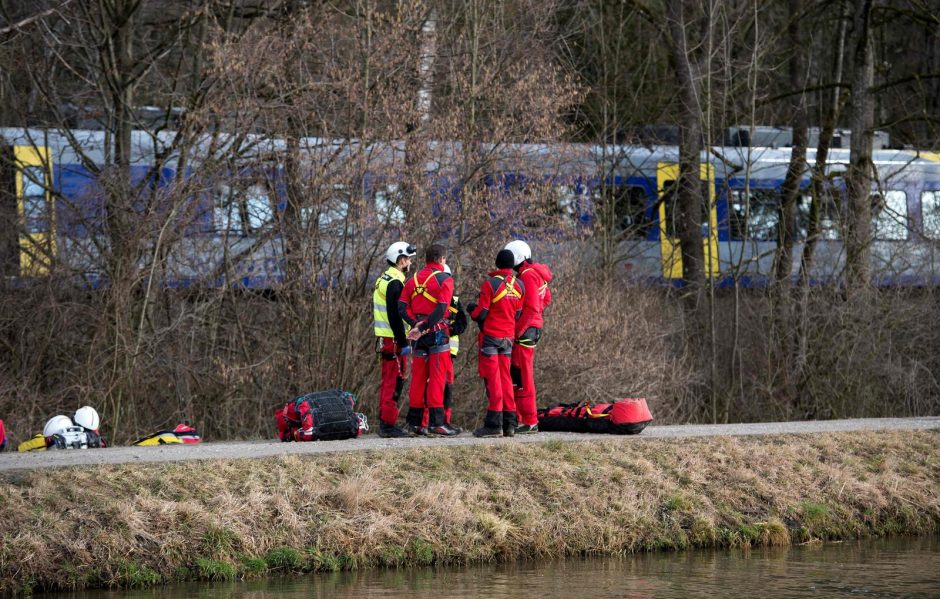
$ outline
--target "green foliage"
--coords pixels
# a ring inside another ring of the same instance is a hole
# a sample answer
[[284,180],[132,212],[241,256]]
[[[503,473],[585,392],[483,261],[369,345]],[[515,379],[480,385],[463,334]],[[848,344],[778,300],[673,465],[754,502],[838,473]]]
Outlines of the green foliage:
[[235,532],[223,527],[209,526],[203,536],[203,542],[209,554],[219,558],[224,558],[231,554],[239,541],[237,534]]
[[320,551],[318,547],[312,547],[308,549],[311,568],[316,571],[320,571],[335,572],[341,570],[341,564],[339,558],[332,553]]
[[245,555],[240,558],[242,573],[247,577],[258,577],[267,574],[268,570],[268,564],[265,558],[249,556]]
[[303,571],[307,564],[301,552],[291,547],[282,547],[271,550],[264,557],[264,561],[267,567],[273,571],[291,571],[296,572]]
[[212,581],[221,581],[232,580],[236,578],[237,571],[234,565],[228,562],[204,558],[198,558],[196,562],[199,578]]
[[129,587],[148,587],[156,585],[161,582],[161,577],[157,572],[145,566],[132,562],[125,562],[118,567],[118,574],[122,585]]
[[429,542],[421,538],[418,538],[414,540],[412,545],[414,558],[417,563],[421,565],[429,565],[433,562],[435,553],[434,548]]

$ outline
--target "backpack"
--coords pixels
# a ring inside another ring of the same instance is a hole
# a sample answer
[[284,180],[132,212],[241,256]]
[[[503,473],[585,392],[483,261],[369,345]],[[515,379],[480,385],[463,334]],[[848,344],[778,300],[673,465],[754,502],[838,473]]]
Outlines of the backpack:
[[294,441],[339,440],[358,437],[362,430],[369,430],[364,417],[353,411],[355,396],[340,389],[332,389],[303,395],[275,410],[276,423],[280,440],[285,442]]

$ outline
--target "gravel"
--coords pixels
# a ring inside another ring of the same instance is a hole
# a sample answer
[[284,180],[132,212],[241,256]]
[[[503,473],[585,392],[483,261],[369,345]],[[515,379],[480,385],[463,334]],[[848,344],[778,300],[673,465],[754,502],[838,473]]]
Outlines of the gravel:
[[173,445],[142,447],[115,447],[93,450],[69,450],[0,454],[0,472],[85,465],[161,463],[194,460],[250,459],[293,454],[299,455],[437,446],[493,445],[497,444],[542,442],[552,440],[583,442],[597,440],[628,439],[639,442],[646,439],[670,439],[694,437],[794,434],[884,430],[915,430],[940,429],[940,417],[917,418],[855,419],[840,420],[709,425],[650,426],[639,435],[628,437],[605,435],[548,432],[500,439],[478,439],[466,432],[455,438],[425,438],[383,439],[372,433],[354,440],[304,443],[283,443],[276,441],[208,442],[192,445]]

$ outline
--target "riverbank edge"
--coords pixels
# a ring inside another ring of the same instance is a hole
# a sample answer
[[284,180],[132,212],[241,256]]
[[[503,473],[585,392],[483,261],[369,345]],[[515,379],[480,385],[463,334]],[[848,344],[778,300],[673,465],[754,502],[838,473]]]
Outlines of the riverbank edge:
[[878,536],[936,534],[940,527],[940,430],[929,430],[653,440],[615,438],[603,441],[514,444],[510,439],[496,445],[406,449],[272,458],[75,467],[0,474],[0,592],[7,594],[100,587],[146,587],[191,580],[225,580],[281,574],[383,567],[405,567],[701,548],[752,547]]

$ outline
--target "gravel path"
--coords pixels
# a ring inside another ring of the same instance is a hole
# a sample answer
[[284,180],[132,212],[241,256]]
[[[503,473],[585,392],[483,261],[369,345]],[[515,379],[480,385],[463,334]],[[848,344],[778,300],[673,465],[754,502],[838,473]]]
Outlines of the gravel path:
[[578,441],[629,439],[639,441],[646,439],[664,439],[694,437],[793,434],[882,430],[915,430],[940,429],[940,417],[900,419],[862,419],[718,425],[694,425],[650,426],[640,435],[628,437],[571,433],[542,433],[535,435],[518,436],[512,439],[478,439],[467,433],[454,438],[382,439],[372,433],[360,439],[344,441],[301,443],[282,443],[273,441],[226,442],[146,447],[115,447],[97,450],[76,451],[50,451],[31,453],[0,453],[0,472],[78,465],[167,462],[192,460],[258,458],[290,454],[313,454],[435,446],[452,446],[543,442],[549,440]]

